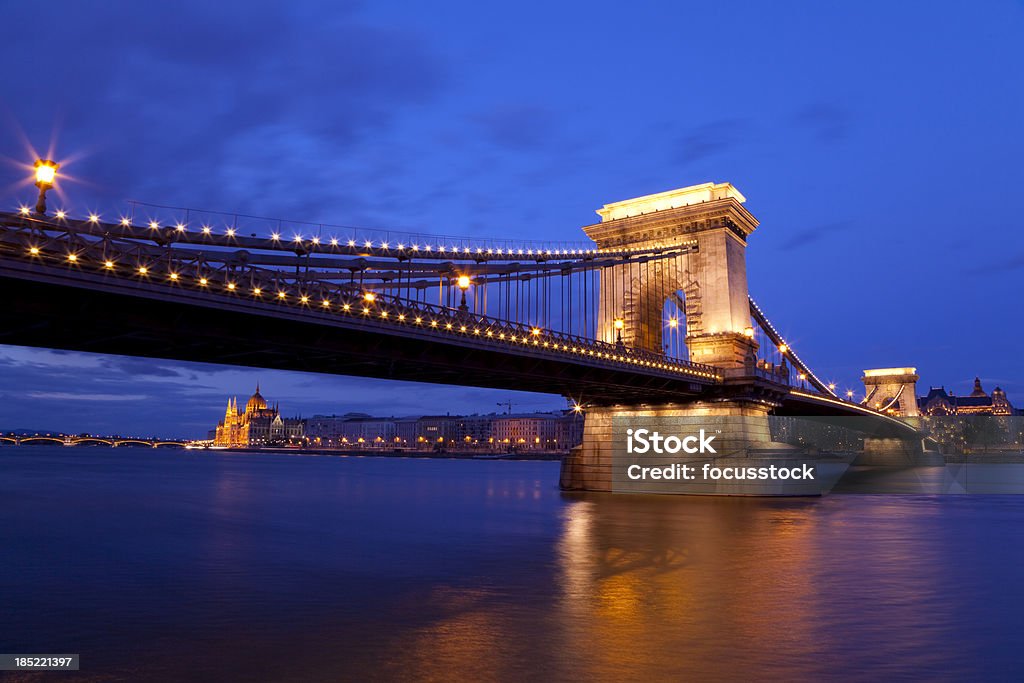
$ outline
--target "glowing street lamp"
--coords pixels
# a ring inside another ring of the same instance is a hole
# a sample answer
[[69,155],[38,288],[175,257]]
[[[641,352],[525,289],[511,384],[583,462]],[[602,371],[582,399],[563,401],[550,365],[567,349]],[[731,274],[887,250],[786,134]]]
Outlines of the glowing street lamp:
[[466,292],[470,286],[470,277],[466,275],[460,275],[457,279],[457,285],[461,291],[461,302],[459,306],[459,311],[465,313],[469,311],[467,303]]
[[620,317],[614,318],[614,328],[616,331],[616,343],[619,347],[623,345],[622,332],[624,328],[624,319]]
[[60,165],[52,160],[44,159],[38,159],[35,163],[35,184],[39,189],[39,195],[35,210],[38,215],[46,215],[46,204],[45,197],[46,193],[54,184],[57,171]]

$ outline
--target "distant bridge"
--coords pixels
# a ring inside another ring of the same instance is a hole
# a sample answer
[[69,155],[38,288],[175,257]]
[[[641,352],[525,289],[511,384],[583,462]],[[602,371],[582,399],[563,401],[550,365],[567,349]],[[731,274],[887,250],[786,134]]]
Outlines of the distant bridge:
[[51,443],[57,445],[69,446],[88,445],[104,445],[112,447],[127,446],[167,447],[171,446],[184,447],[190,442],[179,440],[149,439],[129,437],[120,437],[42,434],[22,435],[9,433],[0,435],[0,443],[6,443],[16,445]]

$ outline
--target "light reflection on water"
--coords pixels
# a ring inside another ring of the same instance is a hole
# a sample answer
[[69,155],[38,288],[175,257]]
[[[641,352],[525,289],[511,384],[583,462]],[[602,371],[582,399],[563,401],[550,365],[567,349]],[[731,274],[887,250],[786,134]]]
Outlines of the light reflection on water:
[[38,447],[0,448],[0,520],[4,541],[0,580],[0,652],[81,652],[81,680],[334,680],[401,679],[560,680],[769,678],[775,680],[928,678],[942,680],[1021,677],[1024,656],[1017,644],[1024,617],[1021,579],[1024,496],[835,496],[818,499],[754,499],[568,494],[556,490],[558,463],[271,456]]

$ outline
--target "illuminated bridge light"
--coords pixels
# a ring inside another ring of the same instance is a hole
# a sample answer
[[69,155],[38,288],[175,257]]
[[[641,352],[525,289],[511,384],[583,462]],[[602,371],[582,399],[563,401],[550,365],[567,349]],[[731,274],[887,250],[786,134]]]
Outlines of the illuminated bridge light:
[[176,224],[176,230],[180,232],[184,232],[186,230],[186,226],[180,222]]
[[448,330],[451,330],[453,327],[454,326],[450,323],[446,323],[445,327],[447,331]]
[[275,232],[271,234],[271,239],[274,241],[279,241],[281,237],[279,233]]
[[149,222],[149,228],[152,229],[157,229],[159,228],[159,224],[158,222],[154,220]]
[[364,293],[363,298],[367,303],[372,303],[376,301],[376,293],[369,291]]
[[422,318],[420,317],[416,317],[414,321],[417,324],[421,324],[422,322]]
[[319,245],[320,243],[320,238],[315,236],[315,237],[312,238],[311,241],[314,245]]
[[144,275],[148,274],[148,268],[145,266],[139,266],[138,268],[138,272],[140,275]]
[[256,296],[261,296],[262,291],[261,288],[257,287],[252,290],[253,295]]
[[99,217],[98,215],[94,213],[90,213],[88,217],[88,221],[91,223],[98,223],[99,221]]
[[231,237],[235,236],[236,232],[234,228],[227,228],[226,233],[227,237]]
[[302,236],[300,235],[294,235],[293,240],[293,242],[297,243],[301,243],[302,241]]
[[77,262],[78,258],[77,254],[73,253],[71,253],[67,255],[67,259],[68,261],[73,263]]
[[169,278],[173,281],[178,281],[179,277],[178,273],[174,272],[173,272],[169,274]]
[[20,206],[19,209],[19,213],[22,215],[29,215],[30,211],[29,207],[27,206]]
[[336,238],[331,238],[330,241],[331,246],[338,246],[338,239]]
[[430,325],[431,327],[435,328],[438,326],[438,322],[435,320],[431,320]]
[[66,212],[62,210],[57,210],[55,213],[56,218],[61,220],[65,218],[66,216]]
[[230,281],[227,285],[227,289],[231,291],[235,291],[236,287],[235,283],[231,282]]
[[346,303],[342,306],[343,310],[343,311],[347,312],[350,311],[351,305]]
[[286,293],[283,291],[278,291],[277,296],[278,299],[283,300],[286,298]]
[[110,260],[106,260],[108,261],[105,261],[104,266],[106,269],[113,269],[115,266],[114,262]]
[[301,295],[300,298],[300,302],[303,304],[307,304],[310,298],[306,295]]
[[201,277],[199,280],[199,284],[202,286],[206,286],[208,283],[208,279],[205,277]]
[[349,247],[354,247],[356,243],[355,244],[355,240],[350,239],[347,244],[348,244]]
[[372,241],[370,240],[366,240],[364,244],[364,247],[368,248],[372,248]]
[[389,247],[388,243],[386,242],[382,242],[381,244],[381,248],[384,249],[388,249]]
[[330,302],[328,299],[324,299],[323,301],[322,299],[322,306],[326,308],[330,306]]
[[202,228],[202,232],[207,235],[211,234],[211,227],[203,224]]
[[398,321],[403,322],[405,321],[406,317],[404,314],[399,314],[398,319]]

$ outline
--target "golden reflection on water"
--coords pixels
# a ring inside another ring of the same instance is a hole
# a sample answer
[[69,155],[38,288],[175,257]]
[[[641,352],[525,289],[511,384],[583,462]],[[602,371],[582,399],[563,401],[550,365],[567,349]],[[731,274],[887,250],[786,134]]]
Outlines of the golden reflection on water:
[[[929,564],[934,538],[920,532],[916,517],[930,515],[929,506],[890,505],[881,499],[851,525],[828,510],[829,500],[773,501],[764,499],[582,496],[568,508],[559,549],[562,585],[560,612],[567,656],[594,676],[670,676],[733,677],[770,667],[773,677],[803,678],[835,671],[834,654],[843,650],[844,626],[862,628],[873,618],[879,619],[879,646],[886,649],[880,632],[890,629],[901,634],[900,645],[886,648],[894,654],[929,661],[937,646],[920,627],[934,616],[941,622],[949,615],[929,615],[928,610],[942,605],[942,594],[928,578],[940,570],[940,563]],[[872,518],[884,521],[891,529],[874,541],[868,530]],[[918,588],[893,591],[892,582]],[[885,604],[870,605],[872,594]]]

